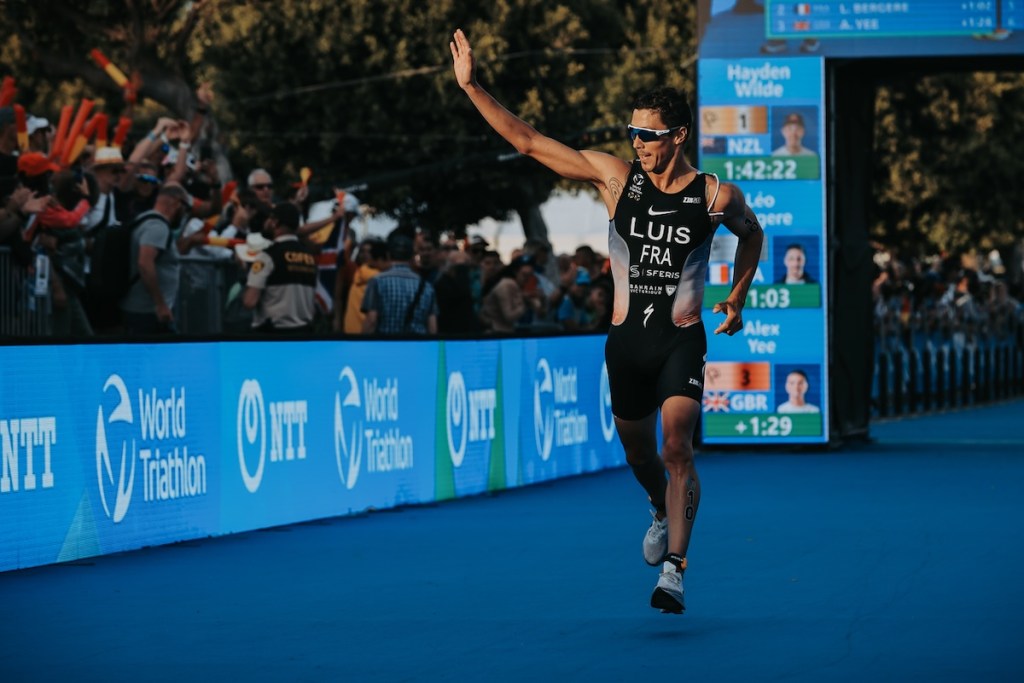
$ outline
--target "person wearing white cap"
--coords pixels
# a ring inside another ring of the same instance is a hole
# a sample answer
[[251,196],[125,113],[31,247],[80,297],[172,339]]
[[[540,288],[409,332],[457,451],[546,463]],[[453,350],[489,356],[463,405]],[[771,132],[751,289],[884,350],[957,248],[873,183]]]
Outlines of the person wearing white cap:
[[260,254],[274,243],[261,234],[263,233],[253,232],[246,235],[245,244],[239,244],[234,247],[235,254],[243,263],[250,264],[254,262],[258,259]]
[[[223,321],[223,331],[230,333],[242,333],[252,330],[253,311],[244,305],[243,296],[246,287],[247,273],[248,269],[273,242],[262,234],[259,230],[254,230],[244,235],[245,243],[236,245],[234,249],[234,254],[243,267],[240,273],[241,278],[234,281],[228,290]],[[246,223],[259,212],[258,206],[249,206],[243,209],[244,203],[237,210],[247,214]]]
[[45,154],[49,154],[52,140],[53,128],[48,120],[44,118],[30,115],[27,119],[26,124],[28,136],[29,151],[39,152]]

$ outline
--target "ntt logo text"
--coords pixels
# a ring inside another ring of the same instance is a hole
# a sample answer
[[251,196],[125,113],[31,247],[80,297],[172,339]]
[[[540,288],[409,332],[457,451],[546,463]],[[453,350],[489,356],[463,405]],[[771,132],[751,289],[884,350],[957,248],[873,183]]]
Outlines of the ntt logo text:
[[467,389],[464,377],[460,371],[454,371],[448,375],[446,407],[446,433],[450,456],[454,467],[460,467],[464,461],[467,443],[487,442],[495,439],[495,413],[497,405],[497,391],[493,388]]
[[[42,416],[40,417],[0,419],[0,457],[2,464],[0,471],[0,494],[17,492],[21,489],[26,492],[36,490],[38,485],[45,489],[54,487],[54,476],[52,468],[52,447],[57,441],[57,424],[55,416]],[[41,477],[37,477],[35,469],[40,463],[35,457],[41,453],[36,447],[41,447],[42,467]],[[24,475],[20,466],[24,462]]]
[[[268,459],[271,464],[306,460],[305,427],[308,422],[308,405],[306,400],[290,400],[265,402],[261,385],[257,379],[245,379],[240,387],[236,419],[236,431],[240,472],[245,486],[252,493],[256,493],[262,483]],[[268,440],[268,421],[270,427]]]

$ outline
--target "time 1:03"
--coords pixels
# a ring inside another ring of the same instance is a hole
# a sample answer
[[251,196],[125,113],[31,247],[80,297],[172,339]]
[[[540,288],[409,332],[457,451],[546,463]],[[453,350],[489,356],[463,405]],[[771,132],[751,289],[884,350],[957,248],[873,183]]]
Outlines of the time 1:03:
[[761,289],[754,287],[748,292],[747,303],[751,308],[774,309],[778,308],[780,309],[789,308],[791,301],[789,288],[765,288]]
[[726,159],[723,163],[727,180],[797,180],[797,162],[793,159],[754,159],[738,162]]
[[792,418],[785,416],[769,416],[765,418],[751,417],[747,422],[750,426],[752,436],[780,436],[784,437],[791,434],[793,427],[793,423]]

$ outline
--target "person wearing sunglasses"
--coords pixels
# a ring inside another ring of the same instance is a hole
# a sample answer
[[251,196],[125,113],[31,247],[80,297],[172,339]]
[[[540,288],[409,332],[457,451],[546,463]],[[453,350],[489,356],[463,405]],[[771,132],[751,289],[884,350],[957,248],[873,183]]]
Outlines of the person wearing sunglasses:
[[273,183],[271,175],[265,169],[259,168],[250,172],[247,179],[247,185],[256,195],[259,201],[267,205],[273,206]]
[[[455,79],[488,124],[520,153],[531,157],[565,178],[592,183],[599,191],[609,214],[609,254],[614,285],[612,323],[606,342],[606,359],[615,424],[628,462],[654,508],[654,521],[643,540],[643,556],[648,563],[662,568],[649,604],[662,612],[682,613],[685,607],[682,581],[690,535],[700,499],[700,484],[694,464],[692,441],[700,413],[707,345],[701,314],[705,277],[713,233],[722,224],[739,238],[732,291],[712,309],[727,316],[714,332],[732,335],[743,329],[742,310],[761,252],[763,234],[740,189],[694,169],[685,158],[684,146],[692,134],[692,117],[684,96],[672,88],[659,88],[636,96],[627,130],[636,158],[630,161],[592,150],[578,151],[542,134],[507,110],[477,83],[470,40],[458,29],[450,43]],[[659,455],[655,430],[660,408],[663,439]]]
[[158,191],[163,182],[159,175],[159,170],[155,164],[147,160],[143,160],[135,163],[129,162],[127,166],[130,172],[130,176],[127,188],[119,197],[116,206],[116,216],[121,224],[128,224],[137,216],[144,212],[152,209],[155,203]]

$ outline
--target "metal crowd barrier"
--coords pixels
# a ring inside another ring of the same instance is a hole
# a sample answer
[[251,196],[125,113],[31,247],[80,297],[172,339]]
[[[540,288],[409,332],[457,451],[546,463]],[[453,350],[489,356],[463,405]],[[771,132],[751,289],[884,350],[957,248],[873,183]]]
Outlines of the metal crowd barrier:
[[0,247],[0,336],[48,336],[51,332],[51,297],[48,289],[42,296],[35,293],[35,277],[15,261],[9,247]]
[[[240,268],[231,260],[216,260],[202,257],[182,256],[178,297],[175,307],[175,315],[178,328],[182,333],[201,335],[248,329],[245,321],[225,320],[225,308],[232,285],[239,279]],[[0,247],[0,337],[43,337],[52,335],[52,304],[50,291],[40,296],[35,294],[35,277],[15,261],[8,247]]]
[[977,334],[972,340],[937,339],[923,334],[913,334],[902,337],[876,340],[875,368],[872,389],[873,414],[880,417],[897,416],[988,403],[1024,394],[1024,346],[1022,321],[1018,320],[1012,329],[1003,334]]
[[183,333],[200,335],[215,334],[233,330],[238,321],[225,320],[225,312],[232,286],[239,280],[240,268],[232,259],[213,259],[195,256],[182,256],[178,295],[175,307],[175,318],[178,330]]
[[[999,335],[977,335],[965,342],[918,333],[878,337],[871,399],[875,416],[895,416],[984,403],[1024,394],[1024,319],[1018,317],[1010,329]],[[240,294],[234,286],[241,278],[240,268],[232,260],[183,255],[175,317],[180,333],[196,335],[214,335],[226,332],[243,332],[249,329],[248,313],[239,306],[228,306],[230,296]],[[49,292],[36,296],[34,277],[13,260],[9,248],[0,247],[0,336],[41,337],[51,335],[51,300]]]

